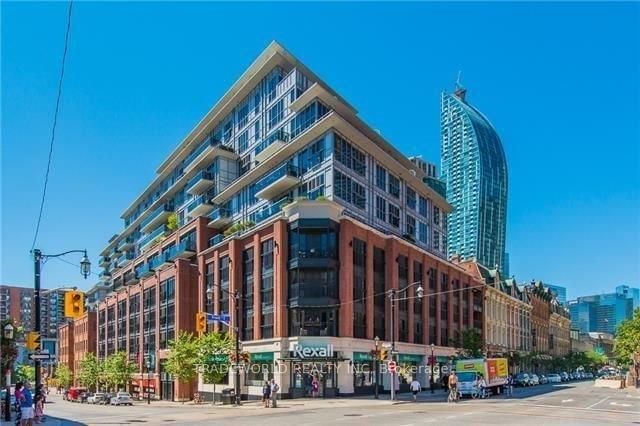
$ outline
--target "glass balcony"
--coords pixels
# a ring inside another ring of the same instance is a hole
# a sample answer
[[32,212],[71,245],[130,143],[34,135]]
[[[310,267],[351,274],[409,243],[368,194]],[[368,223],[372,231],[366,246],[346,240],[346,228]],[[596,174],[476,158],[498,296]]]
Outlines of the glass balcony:
[[109,282],[111,279],[111,274],[109,271],[105,270],[103,270],[99,275],[99,279],[103,282]]
[[99,266],[104,267],[108,267],[111,263],[111,258],[108,256],[101,256],[99,262]]
[[299,168],[287,163],[279,167],[274,171],[256,183],[255,189],[256,193],[256,197],[263,199],[272,199],[299,184],[300,180]]
[[117,267],[121,268],[124,267],[130,263],[134,258],[135,257],[133,252],[125,252],[124,254],[117,259]]
[[155,270],[153,265],[149,263],[145,263],[140,267],[138,268],[137,273],[136,273],[139,279],[145,278],[151,276],[155,273]]
[[196,198],[188,205],[186,210],[188,215],[192,217],[204,216],[211,212],[215,208],[214,204],[210,200],[210,195],[206,194],[200,196]]
[[133,236],[127,236],[127,237],[123,239],[118,243],[117,247],[118,251],[122,252],[129,249],[133,248],[135,240],[134,240]]
[[165,252],[166,259],[170,261],[181,258],[189,258],[193,256],[196,252],[196,246],[195,241],[189,240],[185,240],[174,246]]
[[199,168],[203,167],[205,163],[210,165],[212,160],[218,156],[222,156],[236,161],[239,157],[232,147],[222,144],[222,142],[210,136],[197,147],[185,160],[185,175]]
[[159,227],[141,239],[139,245],[141,250],[145,248],[155,241],[155,239],[165,235],[169,232],[169,230],[166,225]]
[[125,272],[123,279],[124,284],[127,285],[131,285],[135,284],[140,281],[139,280],[138,272],[136,271],[130,271],[126,273]]
[[282,211],[282,207],[292,202],[292,198],[286,197],[278,201],[255,213],[254,220],[256,224],[261,222],[281,212]]
[[147,216],[141,223],[141,232],[147,232],[152,229],[159,224],[163,222],[167,219],[169,215],[173,213],[173,205],[170,203],[165,203],[157,208],[147,215]]
[[189,181],[186,186],[186,193],[193,195],[197,195],[202,193],[210,188],[214,183],[214,178],[212,173],[206,170],[202,170],[193,177]]
[[223,234],[219,234],[209,239],[209,247],[212,247],[220,243],[224,240],[224,236]]
[[257,146],[254,152],[254,161],[261,162],[268,158],[283,147],[288,143],[290,139],[290,135],[282,129],[279,129],[271,135],[266,138],[261,144]]
[[211,212],[208,216],[210,220],[208,226],[214,228],[219,228],[225,226],[230,223],[232,219],[230,210],[222,208],[217,208]]

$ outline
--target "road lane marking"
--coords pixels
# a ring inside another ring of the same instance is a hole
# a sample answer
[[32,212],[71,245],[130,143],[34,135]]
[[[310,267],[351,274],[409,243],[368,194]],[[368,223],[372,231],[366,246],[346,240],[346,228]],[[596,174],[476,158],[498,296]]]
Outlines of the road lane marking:
[[572,399],[565,399],[567,400],[562,400],[562,403],[565,403],[575,401]]
[[617,413],[639,415],[640,411],[632,411],[620,410],[605,408],[607,409],[595,408],[569,407],[557,406],[558,405],[535,404],[519,404],[526,407],[537,407],[554,408],[558,408],[568,410],[594,411],[598,411],[612,413]]
[[611,402],[610,405],[619,406],[628,407],[632,406],[632,404],[620,403],[615,402]]
[[585,408],[590,409],[604,402],[610,398],[611,397],[607,397],[598,402],[587,407]]

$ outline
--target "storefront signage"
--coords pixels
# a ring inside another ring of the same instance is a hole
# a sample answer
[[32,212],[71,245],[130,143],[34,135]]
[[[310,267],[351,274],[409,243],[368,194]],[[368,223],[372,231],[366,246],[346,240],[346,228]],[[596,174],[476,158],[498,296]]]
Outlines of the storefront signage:
[[328,344],[324,346],[303,346],[299,344],[292,344],[291,350],[293,354],[293,357],[302,359],[311,358],[330,358],[334,357],[334,348],[332,344]]
[[421,363],[423,358],[423,356],[421,355],[405,354],[400,354],[398,360],[399,362],[404,363]]
[[371,353],[363,352],[354,352],[353,355],[353,361],[356,362],[365,361],[369,361],[373,360],[372,354]]
[[263,362],[267,361],[271,362],[274,360],[274,356],[273,352],[267,352],[265,353],[252,353],[250,354],[250,358],[251,362]]

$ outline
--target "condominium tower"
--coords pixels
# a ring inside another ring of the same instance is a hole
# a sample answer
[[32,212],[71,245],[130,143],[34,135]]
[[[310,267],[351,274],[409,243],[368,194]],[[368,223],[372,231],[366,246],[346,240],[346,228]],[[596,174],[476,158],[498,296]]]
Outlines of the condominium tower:
[[506,157],[498,134],[487,118],[477,109],[467,102],[465,89],[458,85],[453,94],[443,93],[441,99],[441,160],[442,178],[446,185],[446,199],[454,208],[448,218],[447,238],[449,256],[456,254],[463,259],[476,259],[479,263],[491,268],[498,267],[501,272],[509,271],[505,254],[507,191],[508,178]]
[[[195,314],[199,311],[231,314],[231,327],[239,326],[242,350],[248,352],[253,368],[242,376],[241,391],[243,397],[259,398],[263,381],[273,378],[279,383],[283,397],[304,397],[312,377],[298,367],[309,362],[324,372],[320,392],[325,395],[373,392],[372,352],[377,336],[382,342],[392,340],[390,290],[397,290],[393,333],[400,365],[426,365],[431,343],[437,361],[447,362],[456,350],[451,344],[467,327],[482,330],[483,286],[461,267],[446,260],[445,223],[452,206],[425,181],[426,173],[358,117],[356,109],[275,41],[266,49],[158,168],[156,177],[123,213],[124,230],[109,242],[102,254],[103,278],[115,291],[97,306],[98,354],[99,358],[123,349],[140,368],[129,388],[137,396],[148,394],[165,399],[187,398],[197,385],[174,382],[164,368],[170,342],[179,330],[195,331]],[[198,391],[210,399],[214,386],[198,381]],[[414,370],[424,384],[428,368]],[[228,331],[226,324],[211,324],[210,330]],[[419,285],[426,291],[424,299],[416,298]]]

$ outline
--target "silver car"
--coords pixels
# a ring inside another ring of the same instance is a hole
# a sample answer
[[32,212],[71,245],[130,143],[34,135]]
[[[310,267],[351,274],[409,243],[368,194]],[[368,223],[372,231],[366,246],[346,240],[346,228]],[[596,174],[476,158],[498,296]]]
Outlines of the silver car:
[[131,396],[128,392],[118,392],[115,397],[111,397],[110,405],[117,405],[115,406],[123,405],[127,405],[131,406],[132,405],[132,401]]

